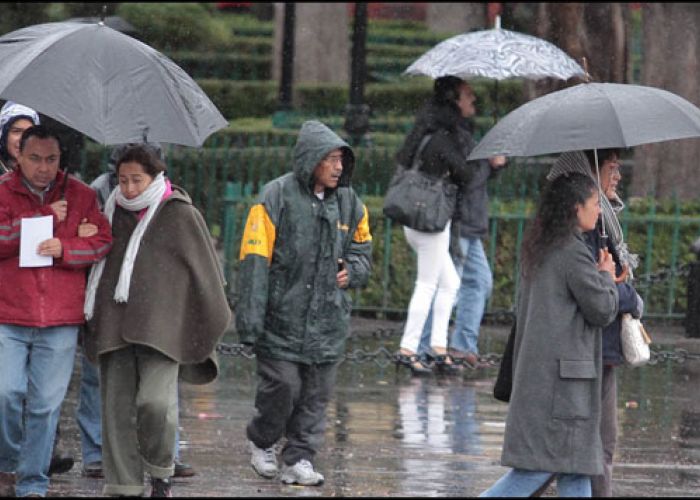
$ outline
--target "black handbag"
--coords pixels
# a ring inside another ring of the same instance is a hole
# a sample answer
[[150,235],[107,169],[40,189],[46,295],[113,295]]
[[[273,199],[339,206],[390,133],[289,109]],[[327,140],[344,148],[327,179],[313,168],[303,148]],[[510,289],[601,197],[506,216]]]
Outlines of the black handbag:
[[494,385],[493,392],[494,398],[500,401],[509,402],[512,388],[512,367],[514,343],[516,328],[516,323],[514,322],[507,340],[506,346],[502,356],[496,381]]
[[384,200],[383,213],[392,220],[415,230],[432,233],[443,231],[447,223],[453,216],[457,198],[457,185],[450,180],[448,172],[442,176],[436,176],[428,174],[419,170],[421,153],[433,135],[429,134],[424,136],[414,157],[411,168],[398,165],[397,170],[391,180]]

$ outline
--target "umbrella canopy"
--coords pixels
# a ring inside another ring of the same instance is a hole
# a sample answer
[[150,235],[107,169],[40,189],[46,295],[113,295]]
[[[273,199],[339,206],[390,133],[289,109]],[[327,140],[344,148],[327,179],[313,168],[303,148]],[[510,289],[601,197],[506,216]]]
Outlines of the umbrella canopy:
[[105,145],[147,141],[178,144],[199,147],[210,134],[228,125],[227,121],[191,77],[164,55],[145,44],[100,23],[62,22],[35,25],[0,36],[0,97],[27,105]]
[[548,41],[529,35],[502,29],[497,22],[496,28],[457,35],[441,42],[424,54],[407,68],[404,73],[410,75],[425,75],[434,79],[450,75],[464,79],[480,77],[502,80],[510,78],[520,77],[537,80],[548,76],[565,80],[575,76],[585,77],[586,73],[572,58]]
[[627,84],[603,83],[584,83],[568,88],[547,94],[524,104],[503,117],[481,140],[469,156],[469,160],[488,158],[496,155],[515,156],[534,156],[569,151],[608,148],[625,148],[643,144],[694,137],[700,137],[700,109],[685,99],[673,93],[659,88]]

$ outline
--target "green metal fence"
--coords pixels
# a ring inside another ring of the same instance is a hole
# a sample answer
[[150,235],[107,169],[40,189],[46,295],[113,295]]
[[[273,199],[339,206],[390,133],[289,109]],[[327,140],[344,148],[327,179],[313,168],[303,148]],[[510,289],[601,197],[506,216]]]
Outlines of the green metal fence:
[[[635,274],[635,285],[646,303],[645,317],[668,320],[679,320],[685,318],[686,292],[686,279],[689,262],[695,258],[688,249],[691,241],[700,233],[700,216],[681,216],[681,204],[674,200],[674,214],[657,214],[657,202],[649,198],[647,213],[630,215],[623,211],[621,218],[623,230],[632,249],[639,252],[640,264]],[[405,241],[401,230],[382,215],[380,198],[369,197],[367,201],[373,237],[374,273],[367,288],[354,293],[354,310],[376,313],[385,317],[402,316],[408,304],[415,277],[415,258]],[[485,242],[488,259],[494,274],[494,290],[487,306],[487,314],[496,316],[512,312],[518,285],[520,248],[525,227],[532,215],[533,202],[522,197],[507,204],[498,199],[492,200],[489,234]],[[231,287],[235,286],[235,274],[238,263],[238,251],[244,219],[253,200],[251,187],[229,182],[224,200],[226,217],[223,250],[227,276]]]
[[[196,206],[202,211],[213,235],[218,239],[230,287],[234,286],[241,232],[248,208],[264,183],[288,171],[292,155],[289,138],[262,140],[254,137],[242,147],[229,147],[231,142],[201,149],[169,148],[167,158],[170,178],[189,192]],[[640,255],[640,265],[636,272],[636,286],[645,300],[648,317],[678,320],[686,316],[686,272],[689,262],[695,258],[688,247],[700,233],[698,210],[686,209],[677,201],[657,202],[652,197],[632,203],[621,215],[621,222],[630,247]],[[415,257],[406,243],[401,229],[384,218],[381,211],[382,197],[394,167],[395,147],[355,147],[357,161],[353,184],[368,206],[374,243],[374,270],[369,286],[354,295],[355,309],[387,316],[404,314],[412,292],[415,275]],[[517,264],[523,232],[551,164],[551,157],[512,159],[511,165],[488,184],[491,201],[489,234],[485,241],[485,249],[494,274],[494,291],[487,305],[487,314],[496,315],[512,311],[519,276]],[[80,173],[89,182],[106,164],[106,150],[84,153]],[[628,183],[631,175],[625,174],[622,179]],[[623,172],[632,166],[623,162]]]

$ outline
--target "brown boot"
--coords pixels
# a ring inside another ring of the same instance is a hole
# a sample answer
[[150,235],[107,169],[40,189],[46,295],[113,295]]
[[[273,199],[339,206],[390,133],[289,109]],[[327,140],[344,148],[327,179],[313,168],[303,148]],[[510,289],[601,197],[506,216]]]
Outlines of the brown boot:
[[0,472],[0,497],[15,497],[15,474],[6,472]]

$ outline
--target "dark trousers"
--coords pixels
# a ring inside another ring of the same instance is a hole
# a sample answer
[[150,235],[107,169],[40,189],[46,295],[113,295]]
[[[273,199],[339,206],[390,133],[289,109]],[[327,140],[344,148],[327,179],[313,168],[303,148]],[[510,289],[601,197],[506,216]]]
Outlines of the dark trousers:
[[311,461],[323,442],[325,427],[325,410],[335,383],[337,363],[317,364],[308,365],[257,356],[258,385],[255,400],[256,414],[247,427],[247,436],[258,448],[271,448],[284,435],[287,441],[281,453],[282,461],[290,466],[302,459]]
[[601,423],[601,436],[603,448],[604,465],[603,463],[604,475],[593,476],[591,483],[593,497],[612,497],[612,474],[614,453],[616,449],[618,429],[617,406],[617,386],[615,368],[614,366],[604,365],[603,369],[602,386]]

